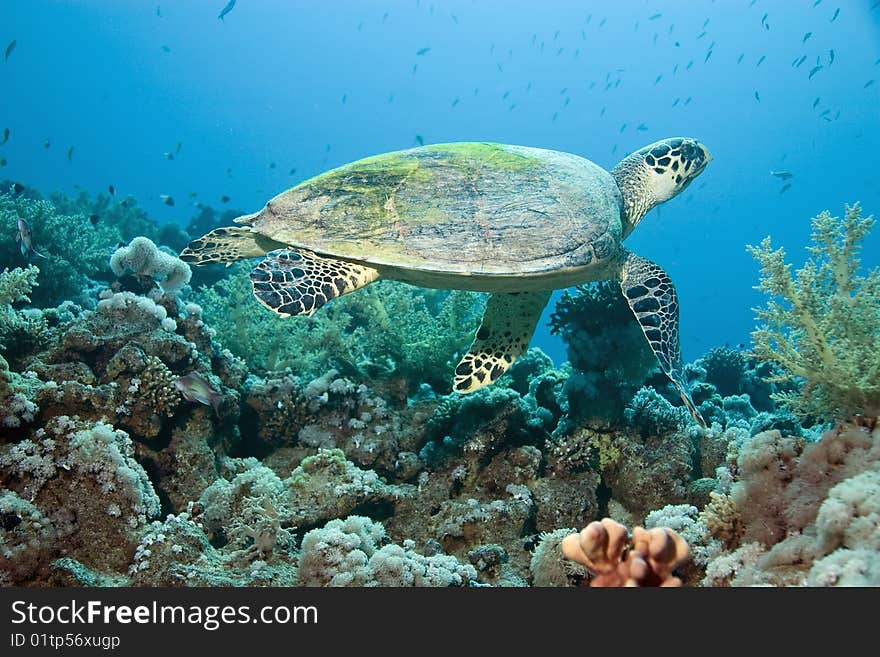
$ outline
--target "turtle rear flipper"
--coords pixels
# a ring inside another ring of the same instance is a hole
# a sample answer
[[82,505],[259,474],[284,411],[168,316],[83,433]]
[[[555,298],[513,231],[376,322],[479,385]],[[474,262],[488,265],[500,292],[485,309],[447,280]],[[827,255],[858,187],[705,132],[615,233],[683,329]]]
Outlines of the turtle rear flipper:
[[676,290],[670,277],[660,266],[630,252],[624,261],[621,273],[621,289],[662,369],[675,386],[690,414],[702,428],[707,426],[693,402],[688,391],[681,358],[679,336],[679,305]]
[[494,382],[526,351],[540,316],[551,295],[551,291],[536,291],[532,292],[506,293],[494,293],[488,300],[481,325],[476,334],[474,342],[455,370],[454,391],[461,393],[469,393]]
[[207,234],[191,242],[180,254],[180,259],[198,265],[203,265],[211,263],[224,263],[228,265],[235,261],[242,259],[265,256],[268,251],[278,248],[281,244],[254,231],[249,227],[222,227],[213,230]]
[[365,286],[380,277],[378,271],[372,268],[337,259],[327,258],[303,249],[279,249],[269,253],[250,274],[254,295],[261,304],[281,316],[300,315],[310,315],[332,299]]

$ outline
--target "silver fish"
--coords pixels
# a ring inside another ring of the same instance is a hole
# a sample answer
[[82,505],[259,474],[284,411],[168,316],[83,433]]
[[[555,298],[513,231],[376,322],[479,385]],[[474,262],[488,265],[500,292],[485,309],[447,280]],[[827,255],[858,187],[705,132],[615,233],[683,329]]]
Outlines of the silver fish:
[[47,257],[34,250],[32,232],[30,227],[25,219],[18,217],[17,224],[16,242],[19,242],[22,255],[29,261],[35,256],[45,258]]
[[769,171],[770,175],[778,178],[782,180],[788,180],[793,178],[793,174],[787,171]]
[[220,392],[213,388],[210,382],[201,375],[197,373],[192,373],[179,377],[174,383],[174,387],[180,392],[187,401],[199,403],[211,406],[214,410],[217,417],[220,418],[219,409],[219,403],[223,396]]

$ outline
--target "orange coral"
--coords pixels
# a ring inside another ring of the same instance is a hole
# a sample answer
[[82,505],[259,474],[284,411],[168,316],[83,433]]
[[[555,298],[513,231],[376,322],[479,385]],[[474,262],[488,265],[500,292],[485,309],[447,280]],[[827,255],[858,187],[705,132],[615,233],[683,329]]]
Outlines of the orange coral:
[[668,528],[656,528],[649,530],[639,527],[634,528],[631,539],[626,527],[608,518],[591,523],[578,533],[567,535],[562,542],[562,551],[566,557],[587,567],[594,574],[588,585],[596,587],[645,586],[661,586],[670,587],[681,586],[681,580],[671,575],[674,568],[688,556],[688,544],[674,531]]

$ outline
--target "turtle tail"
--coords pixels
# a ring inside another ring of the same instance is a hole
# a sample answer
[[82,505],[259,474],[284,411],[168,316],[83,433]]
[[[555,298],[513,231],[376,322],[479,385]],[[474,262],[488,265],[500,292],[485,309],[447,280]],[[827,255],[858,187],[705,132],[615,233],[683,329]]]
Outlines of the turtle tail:
[[264,256],[271,250],[278,248],[279,244],[254,231],[249,227],[220,227],[193,241],[180,253],[180,259],[196,265],[203,265],[213,263],[224,263],[228,265],[237,260]]

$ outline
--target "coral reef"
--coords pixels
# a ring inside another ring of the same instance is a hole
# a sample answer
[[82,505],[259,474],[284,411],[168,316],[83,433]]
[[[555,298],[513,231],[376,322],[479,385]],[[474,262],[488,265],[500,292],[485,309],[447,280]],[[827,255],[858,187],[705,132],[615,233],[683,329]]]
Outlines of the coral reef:
[[[105,197],[43,200],[29,191],[0,195],[0,216],[26,216],[48,258],[15,268],[0,272],[0,584],[33,586],[564,586],[646,584],[698,586],[787,585],[849,586],[879,583],[880,430],[869,419],[870,404],[833,380],[801,384],[767,351],[717,346],[686,367],[687,382],[709,429],[696,426],[653,358],[615,284],[600,284],[563,295],[552,318],[553,329],[567,344],[570,362],[557,367],[541,350],[531,348],[495,384],[469,395],[450,394],[451,368],[470,343],[483,306],[476,294],[423,290],[384,281],[333,302],[313,317],[282,319],[252,303],[244,265],[195,275],[162,244],[177,244],[181,232],[154,225],[136,206]],[[841,226],[826,217],[817,223],[822,246],[813,271],[830,286],[835,263],[851,263],[869,223],[852,208]],[[804,363],[817,364],[800,313],[773,315]],[[852,333],[855,314],[824,334],[835,346],[864,349],[868,334]],[[852,312],[864,313],[876,283],[871,273],[849,290]],[[61,226],[69,219],[84,260],[66,262]],[[765,277],[777,276],[785,261],[765,246]],[[802,273],[790,289],[813,297],[817,281]],[[196,223],[213,225],[217,216],[203,208]],[[827,424],[852,413],[861,414],[853,423]],[[826,312],[814,299],[811,312]]]

